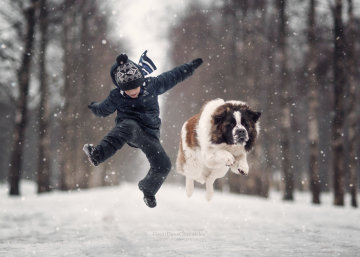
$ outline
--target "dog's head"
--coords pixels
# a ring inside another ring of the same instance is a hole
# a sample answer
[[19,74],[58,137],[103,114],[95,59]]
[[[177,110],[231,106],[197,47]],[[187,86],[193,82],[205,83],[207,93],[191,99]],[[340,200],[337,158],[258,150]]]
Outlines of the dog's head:
[[245,104],[241,102],[235,102],[233,103],[226,103],[218,107],[215,111],[212,116],[211,141],[212,143],[217,144],[225,143],[229,145],[235,145],[239,144],[244,146],[246,151],[250,151],[252,148],[256,138],[259,132],[258,120],[262,113],[253,111]]

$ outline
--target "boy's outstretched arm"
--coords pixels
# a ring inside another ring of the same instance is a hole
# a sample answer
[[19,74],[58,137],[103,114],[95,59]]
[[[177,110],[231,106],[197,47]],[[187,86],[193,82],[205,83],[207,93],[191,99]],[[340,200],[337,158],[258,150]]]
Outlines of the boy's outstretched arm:
[[195,59],[189,63],[186,63],[175,68],[169,71],[163,73],[155,78],[154,78],[156,86],[155,85],[155,90],[159,95],[164,93],[168,90],[175,86],[178,83],[184,80],[192,75],[196,68],[197,69],[203,62],[204,61],[200,58],[196,59]]
[[110,94],[104,101],[100,102],[90,102],[92,103],[88,105],[88,107],[96,116],[101,117],[105,117],[115,112],[116,108],[116,104],[111,100],[112,98],[112,94],[116,93],[115,90],[118,91],[117,89],[113,89],[110,93]]

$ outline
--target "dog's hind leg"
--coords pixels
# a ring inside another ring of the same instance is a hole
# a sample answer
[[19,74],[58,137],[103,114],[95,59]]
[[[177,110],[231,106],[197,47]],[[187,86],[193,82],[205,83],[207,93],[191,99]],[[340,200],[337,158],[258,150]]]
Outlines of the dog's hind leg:
[[210,177],[207,177],[206,182],[206,198],[209,202],[212,198],[214,193],[214,190],[213,185],[216,178],[212,176],[208,176]]
[[193,193],[194,189],[194,180],[188,177],[186,177],[186,193],[188,197],[191,197]]

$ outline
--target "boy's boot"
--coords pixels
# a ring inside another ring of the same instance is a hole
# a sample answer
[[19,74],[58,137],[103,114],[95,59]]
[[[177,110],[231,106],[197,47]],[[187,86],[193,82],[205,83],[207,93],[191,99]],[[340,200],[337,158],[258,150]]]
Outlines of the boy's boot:
[[139,189],[143,192],[144,196],[143,201],[144,199],[145,204],[149,207],[152,208],[156,207],[157,204],[155,196],[147,193],[143,191],[145,190],[144,189],[141,184],[140,182],[138,185]]
[[95,148],[92,144],[86,144],[83,146],[83,150],[88,157],[89,162],[95,166],[98,166],[100,162],[99,163],[100,155],[99,150]]

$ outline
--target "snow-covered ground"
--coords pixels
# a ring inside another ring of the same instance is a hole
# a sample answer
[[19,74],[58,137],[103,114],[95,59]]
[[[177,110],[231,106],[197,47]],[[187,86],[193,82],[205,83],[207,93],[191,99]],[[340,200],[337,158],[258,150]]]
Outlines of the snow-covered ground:
[[293,256],[360,256],[360,211],[349,207],[338,208],[331,205],[332,195],[323,196],[324,204],[320,206],[314,206],[308,203],[309,194],[297,194],[297,201],[293,203],[283,203],[279,193],[272,193],[270,199],[216,192],[211,202],[205,201],[203,188],[195,190],[193,197],[188,200],[182,187],[165,184],[158,193],[158,206],[154,209],[147,208],[142,200],[142,195],[135,184],[123,184],[117,187],[86,190],[71,193],[55,192],[39,196],[35,194],[35,185],[27,182],[22,184],[23,197],[19,198],[11,198],[7,196],[6,185],[0,185],[0,256],[126,256]]

